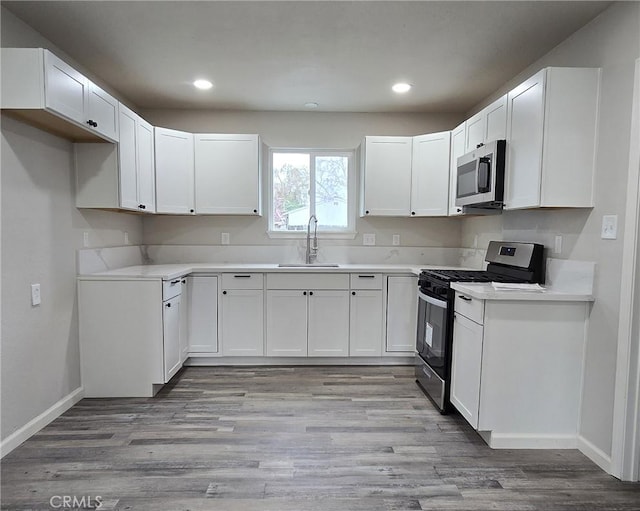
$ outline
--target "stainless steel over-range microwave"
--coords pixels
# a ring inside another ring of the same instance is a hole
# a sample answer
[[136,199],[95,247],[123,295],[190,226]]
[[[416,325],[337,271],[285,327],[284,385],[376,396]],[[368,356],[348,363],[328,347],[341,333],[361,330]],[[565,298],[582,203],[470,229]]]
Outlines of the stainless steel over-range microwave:
[[479,208],[503,208],[506,140],[497,140],[483,145],[468,153],[458,158],[456,173],[456,206],[465,206]]

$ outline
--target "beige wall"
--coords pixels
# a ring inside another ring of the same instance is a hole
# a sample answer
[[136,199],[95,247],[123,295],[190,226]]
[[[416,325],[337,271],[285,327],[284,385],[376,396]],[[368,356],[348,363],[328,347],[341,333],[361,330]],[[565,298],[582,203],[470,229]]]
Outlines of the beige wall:
[[[90,247],[123,245],[124,232],[128,232],[132,245],[142,242],[142,222],[138,216],[108,212],[81,210],[74,208],[72,143],[1,115],[1,283],[2,322],[0,346],[1,352],[1,439],[5,438],[80,386],[79,352],[75,276],[76,249],[83,247],[83,233],[88,231]],[[43,38],[2,9],[2,43],[10,47],[12,39],[23,46],[43,45]],[[41,283],[42,305],[31,307],[29,286],[33,283]]]
[[[335,148],[356,148],[366,135],[413,135],[447,130],[455,126],[461,119],[460,114],[374,114],[302,112],[214,112],[187,110],[144,110],[140,113],[153,125],[193,132],[228,133],[259,133],[265,148],[263,159],[263,189],[268,190],[268,147]],[[264,194],[263,218],[245,217],[183,217],[157,216],[144,219],[144,243],[149,244],[205,244],[220,245],[220,232],[229,232],[232,245],[264,245],[293,244],[293,240],[271,239],[267,236],[267,193]],[[418,219],[414,218],[358,218],[356,223],[357,237],[353,240],[324,240],[325,245],[362,245],[362,233],[375,233],[377,245],[390,246],[393,234],[400,234],[401,246],[458,247],[460,242],[460,220],[443,218]]]
[[[593,21],[524,71],[501,90],[473,110],[476,111],[538,70],[546,66],[603,67],[594,208],[574,211],[521,211],[505,212],[500,216],[464,220],[462,230],[462,246],[472,246],[476,238],[481,248],[489,239],[532,240],[553,248],[555,235],[563,235],[563,252],[557,258],[597,261],[596,300],[590,316],[580,434],[608,457],[611,452],[614,391],[622,252],[622,238],[629,156],[631,114],[635,59],[640,55],[640,2],[623,2],[615,4]],[[604,214],[618,214],[618,240],[602,240],[599,235]]]

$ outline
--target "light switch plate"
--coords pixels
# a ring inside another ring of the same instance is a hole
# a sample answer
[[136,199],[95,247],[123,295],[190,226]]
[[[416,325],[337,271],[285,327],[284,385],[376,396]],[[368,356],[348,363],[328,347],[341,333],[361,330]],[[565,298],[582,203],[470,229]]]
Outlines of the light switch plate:
[[561,254],[562,252],[562,244],[563,240],[561,235],[556,235],[555,238],[554,250],[553,253],[556,254]]
[[617,215],[604,215],[602,221],[602,226],[601,239],[617,239]]
[[40,285],[41,284],[37,283],[31,285],[31,298],[32,304],[33,306],[40,305],[41,301],[41,296]]
[[230,237],[229,233],[224,232],[222,233],[221,234],[221,244],[224,245],[229,245],[230,241]]
[[396,234],[395,233],[392,237],[392,245],[395,246],[399,246],[400,244],[400,235]]
[[376,243],[376,238],[375,234],[371,233],[366,233],[364,234],[363,235],[363,245],[368,246],[374,246]]

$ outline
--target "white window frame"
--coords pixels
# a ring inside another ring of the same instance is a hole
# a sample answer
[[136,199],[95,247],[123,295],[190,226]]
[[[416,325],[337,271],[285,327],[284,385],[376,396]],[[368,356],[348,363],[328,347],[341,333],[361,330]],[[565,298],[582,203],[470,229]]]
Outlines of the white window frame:
[[357,172],[355,167],[356,157],[356,149],[296,148],[269,148],[268,195],[268,227],[267,234],[270,238],[291,239],[306,239],[306,231],[290,231],[274,230],[273,225],[274,216],[273,201],[273,153],[306,153],[310,155],[310,198],[310,206],[311,214],[315,213],[315,156],[342,156],[348,158],[347,208],[348,216],[346,229],[340,230],[317,229],[318,238],[325,239],[355,239],[357,233],[356,229],[357,189],[356,180]]

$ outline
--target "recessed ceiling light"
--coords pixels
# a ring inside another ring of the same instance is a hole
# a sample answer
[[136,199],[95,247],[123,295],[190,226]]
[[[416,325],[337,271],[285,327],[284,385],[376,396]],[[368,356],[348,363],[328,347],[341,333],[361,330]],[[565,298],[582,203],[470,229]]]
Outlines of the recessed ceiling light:
[[392,86],[392,90],[397,93],[405,93],[409,91],[412,87],[413,86],[409,84],[400,82],[402,83],[397,83]]
[[212,82],[202,79],[198,79],[193,82],[193,85],[197,88],[203,90],[207,90],[212,88],[213,86]]
[[310,109],[315,109],[319,106],[317,102],[308,102],[304,104],[304,107]]

